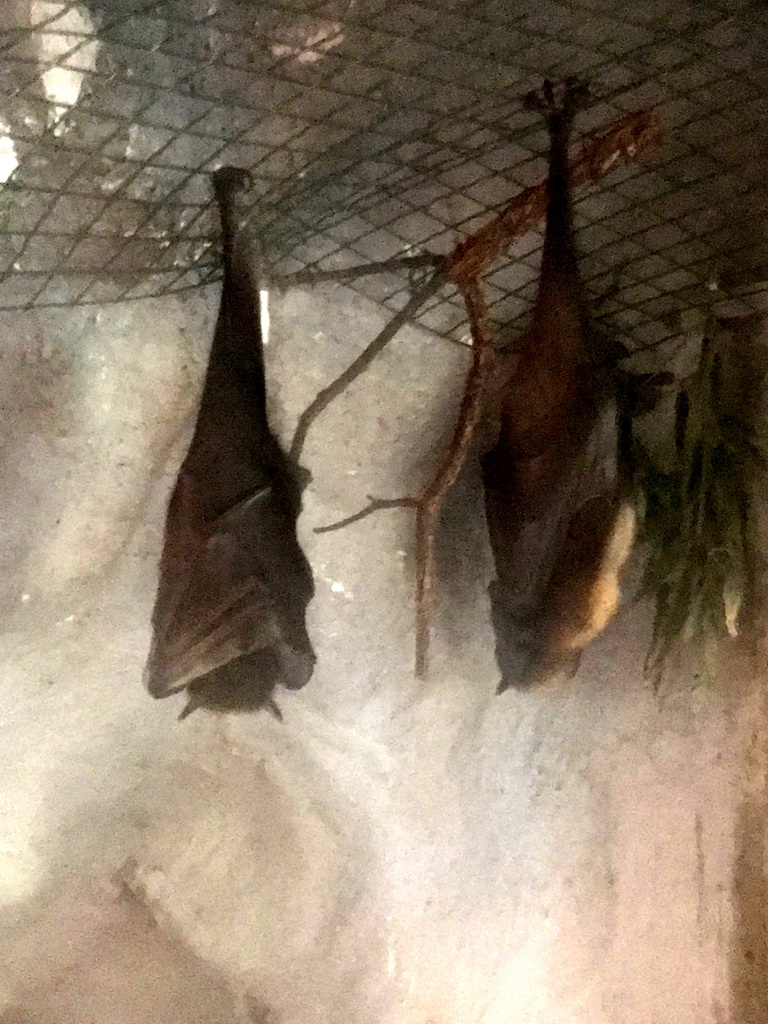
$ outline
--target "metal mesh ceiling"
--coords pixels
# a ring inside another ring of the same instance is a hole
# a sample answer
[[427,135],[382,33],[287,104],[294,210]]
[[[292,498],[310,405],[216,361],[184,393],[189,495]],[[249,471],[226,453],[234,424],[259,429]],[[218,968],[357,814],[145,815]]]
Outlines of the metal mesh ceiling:
[[[253,222],[276,272],[338,268],[426,249],[445,253],[523,187],[545,175],[546,136],[539,118],[523,108],[519,97],[547,77],[577,74],[588,79],[598,100],[578,121],[581,132],[609,123],[628,111],[654,105],[669,128],[665,145],[636,164],[619,166],[579,198],[576,217],[585,279],[602,315],[633,345],[651,344],[680,331],[680,315],[767,278],[768,6],[760,0],[536,0],[287,0],[277,3],[224,0],[79,0],[4,0],[0,14],[0,233],[0,307],[17,308],[92,303],[166,293],[202,284],[218,277],[217,227],[209,201],[209,170],[225,162],[247,166],[255,177]],[[530,231],[486,277],[493,316],[511,326],[529,309],[535,288],[542,234]],[[420,322],[443,335],[460,335],[465,314],[459,298],[446,287],[420,312]],[[389,273],[360,279],[354,287],[391,310],[400,309],[410,292],[405,275]]]

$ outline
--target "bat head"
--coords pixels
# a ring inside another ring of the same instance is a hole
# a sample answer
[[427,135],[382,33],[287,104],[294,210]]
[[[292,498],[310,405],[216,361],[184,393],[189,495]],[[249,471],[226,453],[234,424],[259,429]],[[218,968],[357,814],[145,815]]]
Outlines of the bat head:
[[254,651],[189,682],[186,687],[188,702],[180,717],[184,718],[199,708],[220,712],[250,712],[265,709],[281,717],[273,699],[275,686],[282,685],[289,689],[299,689],[307,683],[312,674],[315,658],[311,651],[299,651],[281,644]]
[[499,694],[508,688],[530,689],[564,672],[573,675],[577,669],[582,652],[608,625],[617,612],[621,597],[620,576],[633,548],[636,531],[636,512],[631,502],[608,496],[599,496],[586,503],[574,514],[566,540],[544,596],[541,608],[534,614],[516,619],[519,627],[510,629],[510,619],[497,598],[491,594],[497,640],[497,656],[502,675]]

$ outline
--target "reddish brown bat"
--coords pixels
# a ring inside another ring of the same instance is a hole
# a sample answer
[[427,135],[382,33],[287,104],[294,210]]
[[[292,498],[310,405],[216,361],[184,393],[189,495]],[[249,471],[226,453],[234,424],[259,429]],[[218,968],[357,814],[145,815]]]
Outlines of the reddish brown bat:
[[574,116],[586,95],[585,87],[569,80],[556,94],[551,82],[527,98],[528,105],[544,111],[550,136],[547,219],[539,288],[530,323],[519,345],[503,358],[497,405],[499,420],[496,444],[482,459],[487,519],[496,570],[490,593],[497,659],[502,675],[499,692],[510,686],[527,687],[563,668],[576,668],[581,650],[605,627],[617,608],[619,597],[618,573],[628,556],[634,534],[634,512],[625,495],[619,455],[619,419],[598,343],[585,310],[575,247],[568,160],[569,138]]
[[144,678],[151,695],[161,698],[186,689],[189,701],[181,717],[200,707],[222,711],[246,711],[267,707],[280,717],[271,695],[278,684],[294,690],[307,684],[316,661],[305,623],[306,608],[314,593],[312,572],[297,540],[296,522],[301,509],[301,485],[298,471],[283,452],[268,425],[259,293],[237,215],[237,199],[249,179],[246,172],[229,166],[213,173],[213,185],[223,230],[224,270],[221,303],[195,430],[169,504],[157,595],[152,619],[153,637]]

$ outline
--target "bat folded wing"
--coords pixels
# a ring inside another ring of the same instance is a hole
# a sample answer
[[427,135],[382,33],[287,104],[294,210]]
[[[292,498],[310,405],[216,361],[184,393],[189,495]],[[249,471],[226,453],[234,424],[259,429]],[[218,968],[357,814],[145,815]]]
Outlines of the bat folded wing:
[[182,476],[170,507],[155,612],[153,617],[154,635],[145,673],[145,684],[152,696],[163,697],[187,687],[194,705],[230,710],[256,708],[268,704],[272,689],[278,684],[297,690],[311,677],[315,658],[304,624],[304,613],[313,591],[311,572],[296,539],[294,523],[284,514],[278,489],[266,485],[209,524],[200,518],[191,480]]
[[[618,460],[617,409],[613,401],[604,403],[576,452],[555,446],[541,458],[552,463],[554,470],[529,472],[525,462],[501,451],[483,463],[486,477],[486,512],[498,577],[489,586],[497,659],[502,675],[499,693],[510,687],[526,689],[565,669],[574,667],[582,650],[605,628],[617,610],[620,598],[620,574],[631,551],[635,525],[634,509],[622,490]],[[550,478],[558,481],[543,494],[530,486],[531,481]]]

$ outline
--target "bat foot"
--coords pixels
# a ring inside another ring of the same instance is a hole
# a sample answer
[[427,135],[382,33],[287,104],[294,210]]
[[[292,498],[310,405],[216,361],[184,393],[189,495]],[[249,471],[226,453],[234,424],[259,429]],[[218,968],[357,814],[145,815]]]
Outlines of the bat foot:
[[283,716],[278,704],[272,699],[265,702],[264,707],[278,722],[283,722]]
[[582,655],[582,651],[578,651],[571,656],[564,666],[568,679],[571,680],[577,676],[581,667]]
[[230,194],[250,188],[253,183],[253,178],[249,171],[243,168],[226,165],[214,171],[211,176],[214,188],[217,194]]
[[559,121],[572,118],[578,110],[585,106],[590,97],[590,91],[587,82],[574,76],[570,76],[557,83],[547,78],[540,89],[531,91],[524,97],[523,102],[525,107],[545,114],[549,120],[555,119]]
[[295,480],[302,492],[312,483],[313,477],[311,471],[303,466],[297,464],[293,471]]
[[499,696],[511,689],[521,692],[528,691],[534,689],[539,681],[536,677],[525,675],[524,676],[509,678],[502,678],[497,687],[495,693]]
[[192,699],[190,699],[178,716],[177,721],[183,721],[202,706]]

